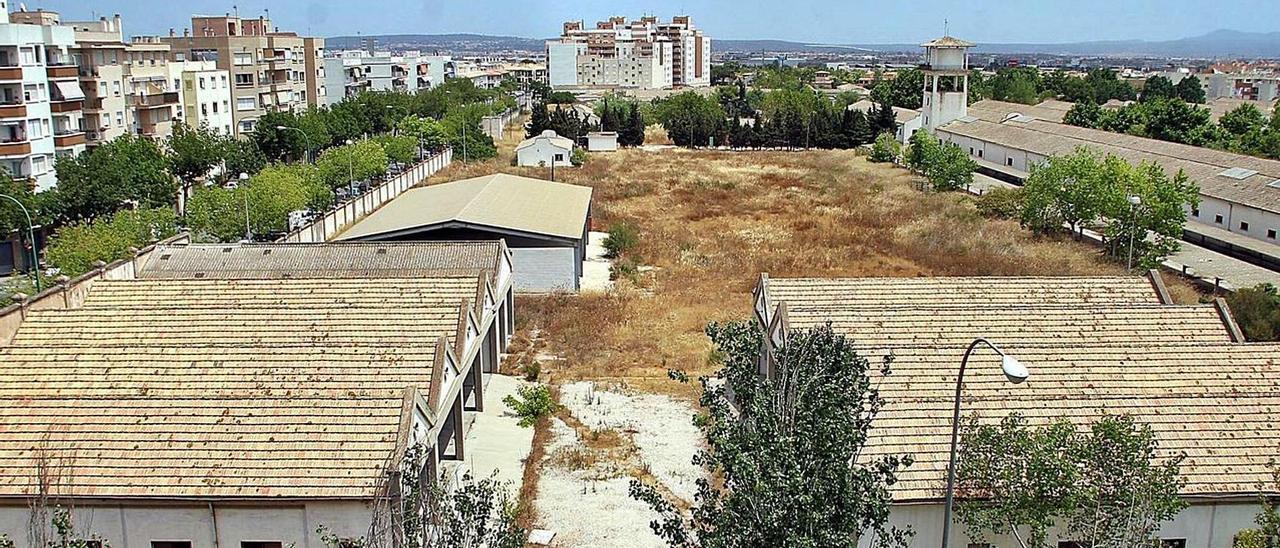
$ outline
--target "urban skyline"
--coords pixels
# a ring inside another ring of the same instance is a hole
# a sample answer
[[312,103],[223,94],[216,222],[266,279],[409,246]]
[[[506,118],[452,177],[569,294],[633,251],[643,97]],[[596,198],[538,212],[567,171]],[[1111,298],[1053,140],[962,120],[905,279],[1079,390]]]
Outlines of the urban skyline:
[[[904,5],[886,3],[814,1],[800,3],[781,17],[764,6],[732,5],[722,0],[690,0],[641,3],[630,1],[586,8],[552,1],[531,5],[502,0],[463,3],[432,3],[395,0],[381,4],[384,9],[368,10],[362,5],[296,0],[173,3],[156,0],[94,2],[91,6],[77,0],[41,0],[25,3],[28,9],[58,10],[67,18],[82,19],[120,13],[128,23],[126,34],[166,34],[170,28],[181,29],[192,13],[218,15],[236,10],[243,18],[267,14],[281,27],[316,36],[469,33],[546,39],[558,35],[562,22],[569,19],[602,20],[617,14],[696,15],[702,26],[721,39],[770,39],[817,43],[913,43],[942,33],[945,25],[951,33],[986,43],[1051,43],[1110,40],[1167,40],[1196,36],[1221,29],[1255,32],[1280,32],[1272,18],[1256,17],[1270,8],[1269,2],[1252,0],[1228,4],[1198,4],[1183,0],[1171,2],[1142,2],[1143,6],[1097,0],[1066,2],[1039,0],[1012,6],[993,1],[979,1],[960,11],[939,0],[930,0]],[[1150,17],[1155,10],[1161,11],[1161,17]]]

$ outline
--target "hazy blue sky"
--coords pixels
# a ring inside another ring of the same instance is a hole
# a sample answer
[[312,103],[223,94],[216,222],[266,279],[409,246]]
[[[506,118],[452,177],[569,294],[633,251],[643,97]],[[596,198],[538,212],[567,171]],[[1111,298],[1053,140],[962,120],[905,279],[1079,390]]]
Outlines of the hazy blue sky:
[[[651,12],[663,18],[686,12],[713,38],[774,39],[829,43],[867,43],[916,42],[942,34],[944,18],[950,20],[953,35],[980,42],[1063,42],[1131,38],[1155,40],[1181,38],[1223,28],[1248,31],[1280,31],[1280,11],[1275,0],[1204,1],[1200,0],[972,0],[965,2],[942,0],[767,0],[668,0],[654,1],[474,0],[423,1],[397,0],[186,0],[36,0],[24,2],[29,9],[42,8],[60,11],[66,20],[87,19],[94,15],[122,13],[126,34],[158,34],[188,26],[191,13],[222,14],[237,4],[241,16],[256,16],[268,10],[279,28],[318,35],[464,32],[541,38],[557,35],[563,20],[585,19],[589,22],[615,14],[631,17]],[[19,1],[10,0],[12,10]]]

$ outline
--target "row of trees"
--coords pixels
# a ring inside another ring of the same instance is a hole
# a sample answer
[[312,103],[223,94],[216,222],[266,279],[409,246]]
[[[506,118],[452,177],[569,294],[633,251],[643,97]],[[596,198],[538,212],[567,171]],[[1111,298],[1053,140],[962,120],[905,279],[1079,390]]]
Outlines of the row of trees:
[[1018,211],[1022,224],[1037,232],[1049,233],[1067,230],[1074,232],[1090,227],[1101,230],[1106,253],[1124,261],[1131,254],[1136,264],[1144,268],[1155,268],[1166,257],[1177,250],[1186,218],[1185,210],[1199,204],[1198,187],[1181,171],[1171,177],[1157,164],[1144,162],[1135,167],[1123,158],[1110,155],[1103,157],[1089,149],[1081,148],[1069,155],[1052,157],[1045,163],[1033,168],[1023,188]]
[[1066,114],[1064,122],[1072,125],[1128,134],[1276,159],[1280,159],[1280,107],[1269,118],[1253,104],[1244,104],[1224,114],[1218,122],[1214,122],[1208,109],[1197,106],[1178,97],[1154,96],[1148,98],[1144,92],[1144,100],[1116,109],[1105,109],[1092,102],[1077,103]]
[[1035,104],[1049,98],[1057,98],[1073,102],[1090,102],[1101,104],[1111,100],[1129,101],[1138,98],[1134,87],[1119,78],[1115,72],[1104,68],[1092,69],[1083,76],[1073,76],[1061,71],[1042,72],[1032,67],[1009,67],[998,69],[994,75],[988,76],[976,70],[970,74],[969,97],[971,103],[983,99],[990,99],[1027,104]]

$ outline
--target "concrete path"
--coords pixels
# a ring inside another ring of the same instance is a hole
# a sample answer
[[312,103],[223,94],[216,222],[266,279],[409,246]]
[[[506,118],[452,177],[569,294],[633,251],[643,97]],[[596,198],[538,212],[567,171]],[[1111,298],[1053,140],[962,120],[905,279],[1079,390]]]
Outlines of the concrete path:
[[604,256],[606,252],[603,243],[608,234],[604,232],[594,232],[589,232],[587,251],[583,266],[583,274],[580,286],[581,292],[603,292],[613,288],[613,283],[610,278],[611,261]]
[[518,426],[518,419],[502,400],[508,395],[514,395],[518,387],[528,383],[515,377],[494,374],[488,376],[485,391],[485,412],[474,415],[474,421],[467,435],[467,450],[466,461],[475,478],[486,478],[495,473],[499,481],[509,483],[510,492],[514,495],[519,492],[525,463],[531,451],[534,431],[532,427],[524,428]]

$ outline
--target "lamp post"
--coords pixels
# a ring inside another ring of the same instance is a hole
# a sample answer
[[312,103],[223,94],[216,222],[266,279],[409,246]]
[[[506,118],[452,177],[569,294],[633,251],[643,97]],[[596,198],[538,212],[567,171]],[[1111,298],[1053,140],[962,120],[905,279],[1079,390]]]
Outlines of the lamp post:
[[351,146],[354,144],[352,140],[348,139],[344,142],[349,148],[348,156],[349,162],[349,192],[353,198],[355,191],[354,180],[354,148]]
[[245,186],[250,177],[247,173],[241,172],[238,177],[239,181],[238,187],[240,188],[243,198],[245,218],[245,238],[246,242],[252,241],[252,235],[250,225],[250,219],[248,203],[248,192]]
[[948,471],[941,548],[948,548],[953,509],[955,472],[963,377],[970,355],[980,345],[984,345],[990,348],[1000,355],[1002,360],[1001,364],[1003,372],[1010,383],[1017,384],[1025,381],[1029,375],[1027,368],[1021,362],[1005,353],[999,348],[985,338],[977,338],[968,347],[963,356],[956,382],[950,451]]
[[26,207],[19,200],[12,196],[5,194],[0,194],[0,196],[9,200],[18,205],[24,214],[28,227],[28,236],[32,246],[30,270],[34,279],[34,284],[37,294],[42,290],[39,272],[39,265],[38,244],[35,238],[32,219]]
[[1141,205],[1142,201],[1140,196],[1135,195],[1131,195],[1126,198],[1131,206],[1131,225],[1130,229],[1131,233],[1130,242],[1127,265],[1127,270],[1131,272],[1132,270],[1133,257],[1135,242],[1135,236],[1138,228],[1136,221],[1137,208]]
[[311,163],[311,148],[309,138],[305,132],[299,128],[295,127],[280,125],[274,127],[279,131],[291,130],[299,132],[303,137],[306,148],[304,152],[304,159],[306,159],[307,163]]

